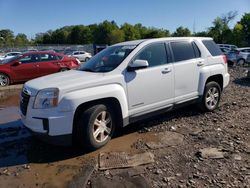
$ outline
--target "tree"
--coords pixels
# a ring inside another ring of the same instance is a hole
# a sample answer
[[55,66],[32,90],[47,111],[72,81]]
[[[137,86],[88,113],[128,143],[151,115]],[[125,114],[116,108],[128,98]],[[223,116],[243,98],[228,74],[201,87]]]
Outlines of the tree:
[[167,30],[160,29],[154,28],[150,28],[148,29],[147,29],[146,33],[143,38],[155,38],[168,37],[170,36],[170,32]]
[[9,47],[13,47],[14,43],[14,35],[13,31],[12,31],[8,29],[3,29],[5,30],[0,30],[0,34],[1,40],[4,46]]
[[141,38],[140,33],[140,32],[137,28],[130,24],[126,23],[124,23],[121,27],[121,31],[122,29],[125,35],[125,41],[129,41],[139,39]]
[[184,37],[191,36],[191,31],[187,28],[185,28],[181,26],[179,27],[178,27],[174,33],[171,35],[174,37]]
[[239,23],[242,25],[242,32],[243,36],[242,36],[244,41],[243,44],[243,45],[248,46],[250,46],[250,13],[245,13],[241,19]]
[[52,32],[51,37],[51,43],[56,44],[66,44],[68,40],[68,36],[69,34],[66,30],[60,29],[55,30],[57,31]]
[[125,41],[125,35],[123,31],[124,30],[117,29],[112,31],[111,32],[108,36],[109,40],[110,45],[111,44],[113,44]]
[[81,30],[80,26],[74,26],[69,36],[69,40],[71,44],[81,44],[81,41],[80,43],[81,39]]
[[29,40],[28,40],[26,35],[22,33],[20,33],[16,35],[15,40],[14,42],[15,46],[20,47],[22,47],[29,44]]
[[237,12],[236,12],[231,11],[226,14],[220,17],[217,17],[213,22],[213,26],[208,29],[208,35],[214,38],[215,42],[220,43],[230,43],[230,41],[232,38],[232,32],[229,27],[229,23],[234,20],[237,15]]
[[200,31],[202,32],[197,32],[194,34],[193,35],[193,36],[200,37],[207,37],[208,35],[209,34],[205,31]]
[[97,44],[110,44],[109,37],[109,36],[113,30],[115,30],[119,29],[119,28],[115,22],[113,21],[110,22],[106,20],[105,21],[101,23],[95,28],[94,37],[94,42]]

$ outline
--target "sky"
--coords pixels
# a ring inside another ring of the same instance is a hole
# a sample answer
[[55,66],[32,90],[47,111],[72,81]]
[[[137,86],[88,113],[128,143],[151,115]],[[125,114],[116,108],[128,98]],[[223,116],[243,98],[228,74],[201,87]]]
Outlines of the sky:
[[121,25],[126,22],[132,24],[140,23],[145,26],[167,29],[171,32],[174,32],[177,27],[182,26],[187,27],[192,31],[203,31],[210,27],[213,21],[217,16],[221,16],[230,11],[238,11],[238,15],[234,22],[232,25],[239,21],[243,14],[250,11],[250,0],[150,0],[125,0],[121,1],[117,0],[0,0],[0,29],[11,29],[15,34],[20,33],[24,33],[30,38],[34,38],[36,33],[52,30],[68,25],[76,25],[80,24],[87,25],[95,23],[99,23],[105,20],[114,21],[119,25]]

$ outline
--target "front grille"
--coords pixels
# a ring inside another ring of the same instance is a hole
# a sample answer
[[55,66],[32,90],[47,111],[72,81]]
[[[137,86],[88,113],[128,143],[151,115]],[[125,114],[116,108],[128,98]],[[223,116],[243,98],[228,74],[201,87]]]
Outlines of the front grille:
[[23,92],[21,94],[20,109],[22,113],[22,114],[26,116],[27,112],[28,105],[30,97],[31,96]]

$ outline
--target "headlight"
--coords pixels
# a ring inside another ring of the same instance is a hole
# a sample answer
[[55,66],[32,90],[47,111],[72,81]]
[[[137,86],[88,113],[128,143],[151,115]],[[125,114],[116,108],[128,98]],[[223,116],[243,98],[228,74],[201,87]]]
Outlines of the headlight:
[[34,106],[35,109],[45,109],[55,107],[58,105],[58,101],[59,89],[55,88],[51,88],[47,89],[44,89],[39,91],[35,99]]

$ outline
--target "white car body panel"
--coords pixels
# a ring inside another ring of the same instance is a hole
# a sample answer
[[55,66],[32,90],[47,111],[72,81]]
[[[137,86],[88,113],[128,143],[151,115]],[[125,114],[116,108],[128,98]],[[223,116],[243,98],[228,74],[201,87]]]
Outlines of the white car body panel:
[[[203,95],[204,90],[207,79],[214,75],[223,75],[223,88],[227,86],[229,82],[229,75],[227,72],[227,65],[225,64],[222,56],[212,57],[208,50],[202,44],[201,40],[213,40],[206,38],[162,38],[160,39],[154,39],[126,42],[121,44],[138,45],[123,61],[117,68],[110,72],[104,73],[96,73],[73,70],[61,73],[59,73],[35,79],[25,83],[24,87],[31,92],[31,96],[27,110],[26,116],[22,116],[22,120],[26,127],[35,132],[41,133],[45,133],[52,136],[72,134],[74,115],[78,107],[84,103],[101,99],[112,98],[116,99],[120,104],[124,125],[127,125],[129,121],[127,121],[130,117],[142,115],[147,113],[166,108],[170,108],[177,104],[197,99]],[[197,45],[201,52],[201,57],[181,62],[169,63],[164,65],[140,69],[133,72],[128,72],[127,67],[136,54],[147,45],[156,42],[162,42],[179,41],[185,40],[194,41]],[[48,109],[34,109],[33,104],[36,96],[39,91],[48,88],[59,88],[59,103],[57,107]],[[50,127],[49,132],[45,132],[41,120],[35,118],[48,118]],[[168,69],[167,73],[163,72]]]

